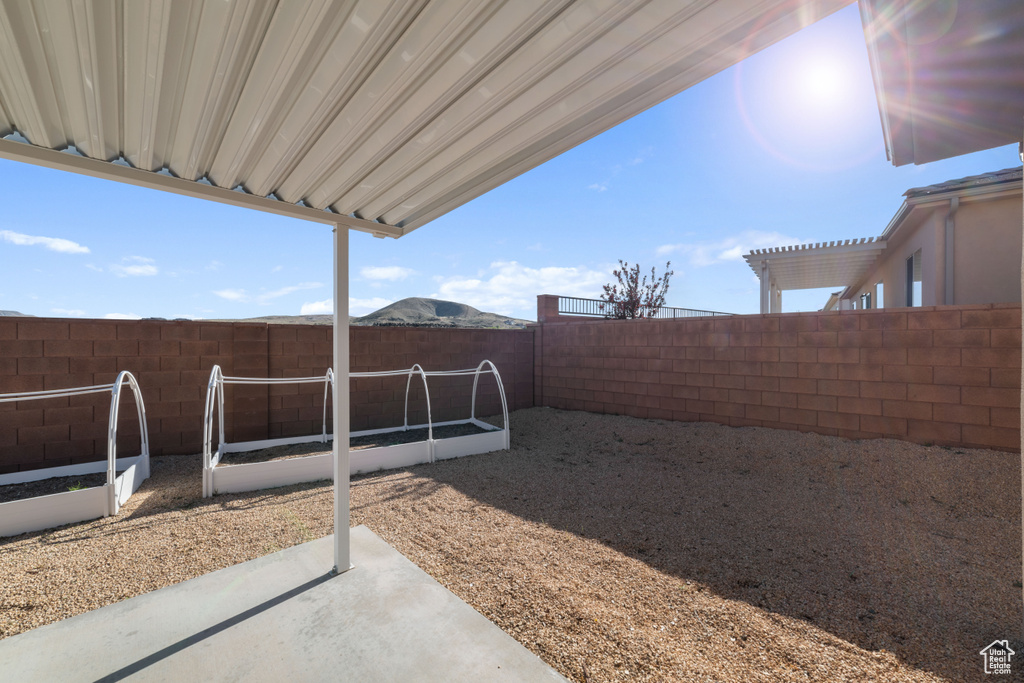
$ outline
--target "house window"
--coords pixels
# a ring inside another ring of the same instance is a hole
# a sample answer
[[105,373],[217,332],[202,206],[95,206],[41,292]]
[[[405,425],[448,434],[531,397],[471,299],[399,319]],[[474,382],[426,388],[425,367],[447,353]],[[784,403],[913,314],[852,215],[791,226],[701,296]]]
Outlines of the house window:
[[867,310],[872,308],[872,296],[870,292],[865,292],[860,295],[860,309]]
[[875,301],[874,308],[884,308],[884,286],[882,280],[876,284],[875,289],[876,290],[875,297]]
[[919,248],[911,257],[907,259],[906,268],[906,305],[909,307],[922,307],[922,253]]

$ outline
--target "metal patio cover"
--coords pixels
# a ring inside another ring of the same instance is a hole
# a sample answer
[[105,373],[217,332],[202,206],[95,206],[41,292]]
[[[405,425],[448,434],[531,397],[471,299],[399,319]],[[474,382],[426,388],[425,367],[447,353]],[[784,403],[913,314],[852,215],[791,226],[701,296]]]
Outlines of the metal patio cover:
[[159,0],[0,0],[0,156],[395,237],[414,229],[842,7],[850,0],[493,0],[217,1]]
[[887,152],[893,165],[921,164],[1021,141],[1024,116],[1024,4],[1019,0],[963,0],[957,1],[861,0],[860,4]]

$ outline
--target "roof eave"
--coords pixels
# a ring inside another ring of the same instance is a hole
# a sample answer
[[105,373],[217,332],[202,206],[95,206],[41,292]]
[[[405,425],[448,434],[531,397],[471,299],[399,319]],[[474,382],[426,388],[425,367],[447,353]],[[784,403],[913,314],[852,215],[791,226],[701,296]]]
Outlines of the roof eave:
[[954,198],[967,199],[989,195],[1005,194],[1011,196],[1019,196],[1024,184],[1022,180],[1018,179],[1013,181],[955,189],[931,194],[923,194],[905,199],[898,210],[882,233],[879,239],[884,240],[890,240],[902,226],[913,211],[918,208],[927,208],[948,202]]
[[[862,0],[859,4],[874,88],[887,158],[895,167],[915,162],[913,146],[905,141],[913,139],[913,119],[900,113],[909,111],[912,87],[910,69],[903,69],[903,87],[884,81],[882,63],[909,64],[906,43],[893,39],[894,32],[906,35],[905,14],[902,0],[892,0],[893,9],[882,16],[874,5],[874,0]],[[887,27],[895,24],[892,31],[882,30],[884,22]],[[893,131],[905,131],[907,135],[895,135]]]

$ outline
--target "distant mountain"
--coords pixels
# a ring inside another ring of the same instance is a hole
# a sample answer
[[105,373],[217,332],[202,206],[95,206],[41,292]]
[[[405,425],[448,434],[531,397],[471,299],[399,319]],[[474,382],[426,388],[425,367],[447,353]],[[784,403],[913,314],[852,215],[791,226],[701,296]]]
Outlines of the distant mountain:
[[362,326],[416,326],[472,328],[523,328],[529,321],[481,311],[468,305],[455,302],[424,298],[413,297],[401,300],[360,318],[355,319],[352,324]]
[[[470,306],[455,302],[416,297],[400,300],[363,317],[350,317],[350,326],[399,326],[465,328],[522,328],[531,321],[480,311]],[[328,325],[333,324],[333,315],[300,315],[296,316],[267,316],[245,319],[237,322],[261,322],[273,324],[297,324]]]
[[15,311],[5,310],[0,310],[0,317],[10,316],[11,317],[36,317],[29,314],[26,314]]

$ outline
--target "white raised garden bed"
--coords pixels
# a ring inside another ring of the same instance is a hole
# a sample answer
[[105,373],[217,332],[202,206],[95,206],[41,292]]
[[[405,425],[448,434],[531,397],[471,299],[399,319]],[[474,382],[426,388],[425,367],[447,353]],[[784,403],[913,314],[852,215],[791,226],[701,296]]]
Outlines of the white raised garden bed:
[[[224,377],[219,367],[214,366],[208,387],[204,425],[203,478],[203,496],[208,497],[218,493],[241,492],[333,478],[333,456],[328,453],[272,461],[230,465],[221,461],[225,454],[246,452],[277,446],[317,442],[326,443],[334,439],[326,430],[327,398],[333,385],[333,372],[329,369],[324,377],[292,378],[250,378]],[[500,375],[493,363],[486,359],[475,369],[425,372],[418,364],[407,370],[351,373],[351,378],[372,377],[407,376],[404,425],[391,428],[351,432],[350,438],[426,429],[428,438],[421,441],[368,448],[350,451],[350,475],[404,467],[509,448],[508,414],[506,397]],[[315,435],[236,443],[227,443],[224,434],[224,384],[311,383],[324,383],[324,420],[321,434]],[[434,423],[431,417],[428,378],[435,376],[461,376],[474,375],[470,415],[468,419]],[[502,405],[504,427],[500,428],[477,419],[475,414],[477,390],[481,374],[492,374],[497,382]],[[409,391],[414,374],[423,380],[428,420],[426,424],[408,425]],[[434,428],[449,425],[472,425],[485,432],[442,439],[434,439]],[[216,407],[219,419],[219,440],[217,449],[213,449],[213,412]]]
[[[0,503],[0,536],[9,536],[114,515],[150,474],[148,432],[143,400],[137,380],[127,371],[120,373],[113,384],[77,388],[13,394],[0,394],[0,403],[75,396],[110,392],[111,398],[108,425],[106,462],[101,461],[0,475],[0,486],[42,481],[50,478],[76,476],[106,472],[106,483],[98,486]],[[117,458],[117,428],[121,389],[126,382],[134,394],[140,427],[140,455],[128,458]]]

